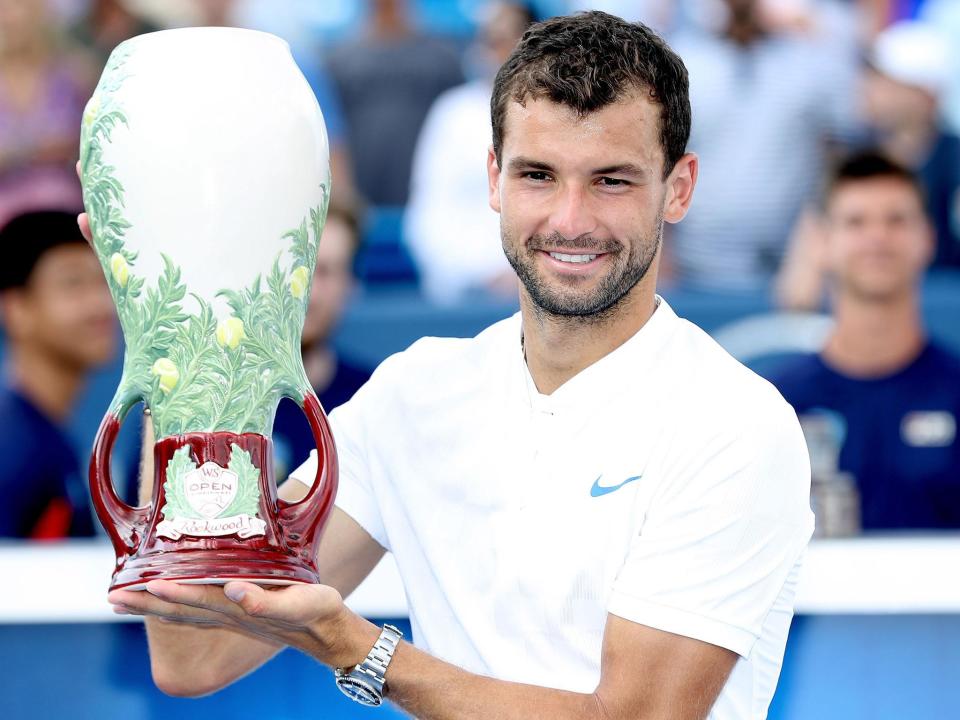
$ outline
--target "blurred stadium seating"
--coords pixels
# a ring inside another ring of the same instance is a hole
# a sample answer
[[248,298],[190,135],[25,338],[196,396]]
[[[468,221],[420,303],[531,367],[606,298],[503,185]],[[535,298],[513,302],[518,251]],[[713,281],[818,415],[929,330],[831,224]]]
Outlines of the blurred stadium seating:
[[380,206],[368,208],[365,215],[360,252],[356,260],[356,270],[358,278],[364,285],[371,287],[397,287],[415,289],[418,281],[418,273],[410,254],[402,240],[403,207]]

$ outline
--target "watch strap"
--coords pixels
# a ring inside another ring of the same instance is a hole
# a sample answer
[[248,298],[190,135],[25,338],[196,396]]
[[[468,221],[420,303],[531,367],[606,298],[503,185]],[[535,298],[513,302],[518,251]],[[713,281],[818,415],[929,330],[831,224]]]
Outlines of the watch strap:
[[374,675],[381,691],[385,684],[385,674],[402,636],[402,631],[391,625],[385,624],[376,643],[366,657],[358,667],[367,673]]
[[369,706],[377,706],[381,704],[386,687],[385,674],[403,634],[399,629],[385,623],[378,639],[364,660],[353,668],[336,668],[335,673],[338,685],[343,692],[356,701]]

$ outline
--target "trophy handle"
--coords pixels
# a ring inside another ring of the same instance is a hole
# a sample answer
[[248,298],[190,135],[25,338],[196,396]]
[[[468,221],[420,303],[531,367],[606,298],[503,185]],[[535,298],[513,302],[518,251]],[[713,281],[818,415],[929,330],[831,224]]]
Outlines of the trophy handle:
[[338,464],[335,444],[325,415],[316,396],[309,390],[299,403],[306,416],[312,431],[317,451],[317,474],[309,491],[302,501],[295,503],[278,500],[278,521],[284,532],[285,539],[291,547],[308,550],[309,561],[314,562],[316,546],[319,541],[319,529],[325,521],[332,509],[338,485]]
[[95,510],[101,523],[108,533],[118,557],[135,553],[140,540],[140,532],[148,520],[151,508],[147,506],[134,508],[124,503],[116,493],[111,474],[111,455],[121,424],[127,413],[137,399],[125,401],[116,414],[111,410],[104,416],[95,439],[89,469],[89,478],[91,495]]

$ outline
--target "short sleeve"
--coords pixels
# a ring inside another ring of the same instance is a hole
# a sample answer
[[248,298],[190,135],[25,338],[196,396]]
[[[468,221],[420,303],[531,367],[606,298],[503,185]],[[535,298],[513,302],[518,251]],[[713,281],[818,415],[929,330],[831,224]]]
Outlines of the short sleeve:
[[[369,429],[366,419],[377,416],[368,409],[376,406],[377,384],[373,378],[357,392],[351,400],[332,411],[329,420],[338,455],[339,481],[335,504],[365,529],[383,548],[390,549],[373,486],[368,455],[368,439]],[[317,469],[317,450],[312,450],[308,459],[290,474],[290,478],[312,487]]]
[[759,413],[738,429],[735,422],[706,436],[684,460],[679,458],[653,499],[614,584],[607,611],[631,621],[721,646],[747,658],[760,635],[763,623],[807,545],[813,529],[813,516],[809,506],[809,461],[800,426],[792,409],[778,397],[771,413]]

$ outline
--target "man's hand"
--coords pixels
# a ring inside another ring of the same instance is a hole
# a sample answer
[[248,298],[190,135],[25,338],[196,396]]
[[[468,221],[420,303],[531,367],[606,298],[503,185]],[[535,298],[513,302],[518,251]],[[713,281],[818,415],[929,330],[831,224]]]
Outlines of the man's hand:
[[[595,693],[578,693],[497,680],[467,672],[401,642],[387,672],[390,698],[407,711],[426,720],[460,720],[465,717],[525,720],[532,716],[566,720],[670,719],[699,720],[706,717],[737,659],[732,652],[703,642],[647,627],[610,615],[604,641],[601,682]],[[335,588],[318,585],[297,585],[268,590],[247,582],[231,582],[223,586],[178,584],[166,581],[150,581],[146,592],[114,591],[107,596],[118,612],[159,617],[163,621],[227,628],[277,644],[296,647],[331,667],[350,667],[362,661],[379,636],[380,629],[347,609]]]
[[84,212],[79,214],[77,219],[80,230],[83,236],[92,247],[93,244],[93,237],[89,222],[89,218],[88,213]]
[[162,621],[229,628],[275,643],[295,647],[309,654],[330,667],[347,667],[362,661],[379,636],[379,629],[346,608],[338,591],[329,586],[298,584],[275,589],[266,589],[248,582],[229,582],[225,586],[180,584],[156,579],[148,583],[145,591],[114,590],[108,597],[116,613],[155,616]]
[[[78,215],[78,225],[83,236],[92,247],[93,244],[93,238],[89,222],[89,217],[87,213],[83,212]],[[79,160],[76,164],[75,168],[78,178],[82,180],[80,163]]]

